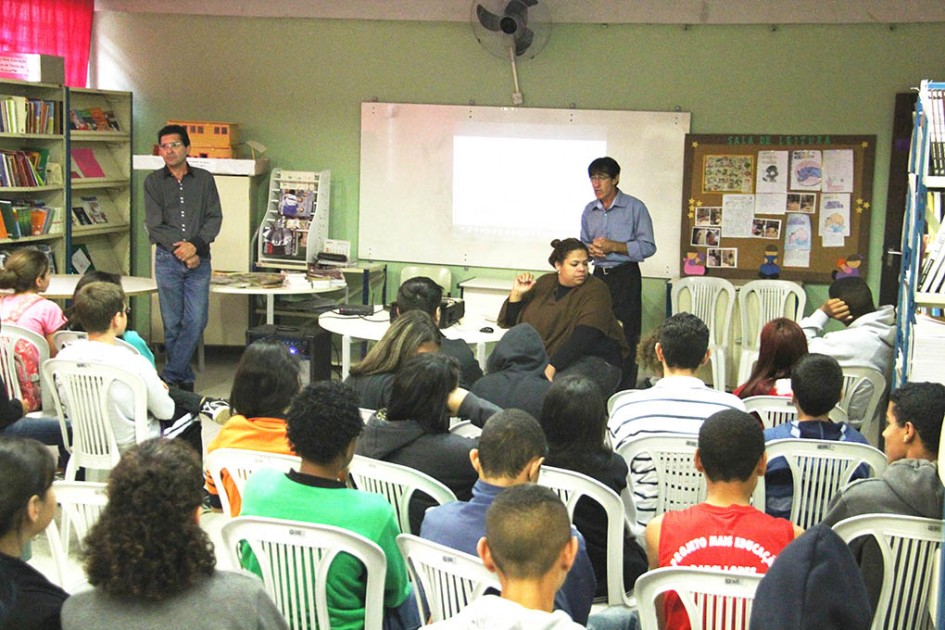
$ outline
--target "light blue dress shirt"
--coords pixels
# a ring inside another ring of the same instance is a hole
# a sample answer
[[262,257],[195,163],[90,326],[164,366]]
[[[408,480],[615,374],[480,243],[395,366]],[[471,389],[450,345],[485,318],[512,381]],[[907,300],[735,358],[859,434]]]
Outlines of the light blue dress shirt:
[[652,221],[646,205],[640,200],[624,193],[618,189],[617,195],[611,207],[605,211],[599,200],[588,203],[583,212],[581,222],[581,241],[589,245],[594,239],[602,236],[610,240],[627,243],[627,254],[609,253],[604,260],[595,259],[595,265],[603,268],[616,266],[628,262],[640,262],[656,253],[656,247]]

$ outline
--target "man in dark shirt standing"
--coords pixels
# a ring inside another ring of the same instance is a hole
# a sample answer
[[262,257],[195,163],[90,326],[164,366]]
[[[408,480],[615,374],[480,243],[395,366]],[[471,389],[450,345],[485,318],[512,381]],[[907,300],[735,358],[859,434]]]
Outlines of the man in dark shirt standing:
[[192,391],[195,377],[190,362],[207,322],[211,268],[209,246],[219,232],[222,221],[221,205],[213,177],[208,171],[190,166],[187,162],[190,140],[186,129],[179,125],[167,125],[158,132],[160,153],[166,165],[162,168],[149,174],[145,181],[146,226],[150,242],[156,245],[155,274],[164,329],[166,360],[162,375],[164,382]]

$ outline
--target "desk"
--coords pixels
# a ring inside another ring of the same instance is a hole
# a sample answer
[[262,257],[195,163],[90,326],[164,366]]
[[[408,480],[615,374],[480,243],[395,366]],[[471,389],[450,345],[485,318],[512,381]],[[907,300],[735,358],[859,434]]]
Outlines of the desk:
[[339,291],[344,291],[347,301],[347,283],[331,281],[328,285],[321,283],[308,283],[290,286],[269,287],[253,286],[239,286],[210,283],[210,293],[244,295],[266,296],[266,324],[274,324],[274,311],[275,295],[301,295],[325,293]]
[[[321,313],[318,321],[320,327],[342,337],[342,380],[348,376],[351,363],[351,343],[353,339],[376,341],[381,338],[389,326],[389,313],[380,306],[376,306],[373,316],[344,316],[334,312]],[[485,368],[486,358],[486,343],[498,341],[506,332],[494,324],[475,316],[468,316],[456,324],[442,331],[447,338],[465,340],[470,346],[475,344],[477,359],[481,367]],[[485,325],[494,328],[493,332],[480,332]]]
[[[48,299],[72,299],[76,286],[82,275],[78,274],[55,274],[50,276],[50,284],[46,291],[41,294]],[[142,295],[155,292],[157,288],[154,279],[150,278],[133,276],[122,276],[121,281],[123,289],[126,295]]]

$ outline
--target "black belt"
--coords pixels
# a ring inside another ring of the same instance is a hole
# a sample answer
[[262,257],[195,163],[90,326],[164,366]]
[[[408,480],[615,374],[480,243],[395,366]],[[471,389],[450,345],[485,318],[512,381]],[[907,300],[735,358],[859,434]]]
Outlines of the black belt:
[[638,267],[638,263],[634,262],[627,262],[621,264],[608,267],[599,267],[595,266],[594,271],[594,275],[599,276],[607,276],[634,268],[634,267]]

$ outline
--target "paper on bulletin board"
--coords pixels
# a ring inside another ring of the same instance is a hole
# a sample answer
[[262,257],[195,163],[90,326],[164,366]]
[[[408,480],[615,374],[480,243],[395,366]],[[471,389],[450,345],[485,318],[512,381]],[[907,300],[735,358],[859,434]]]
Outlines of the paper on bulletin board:
[[853,151],[848,149],[840,150],[823,150],[823,184],[822,188],[825,193],[851,193],[853,189],[853,182],[854,160]]
[[750,194],[728,194],[723,196],[722,209],[722,237],[744,238],[750,237],[755,204],[755,196]]
[[792,150],[791,159],[791,189],[796,190],[808,190],[815,191],[820,190],[823,175],[822,154],[820,150],[806,150]]
[[756,194],[755,214],[772,214],[781,215],[785,214],[787,203],[787,193],[777,193],[773,194]]
[[759,151],[758,156],[758,163],[755,193],[783,193],[787,192],[788,172],[788,151]]

